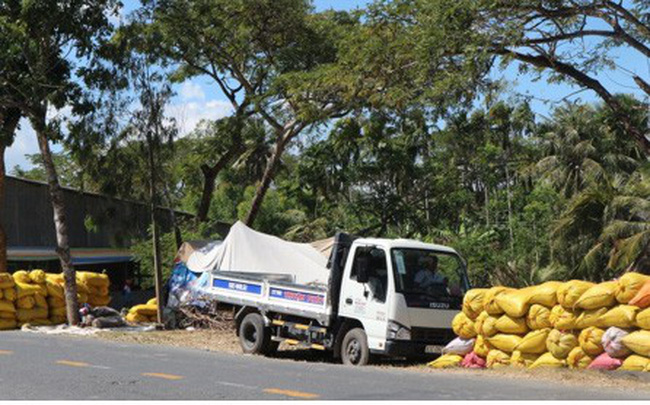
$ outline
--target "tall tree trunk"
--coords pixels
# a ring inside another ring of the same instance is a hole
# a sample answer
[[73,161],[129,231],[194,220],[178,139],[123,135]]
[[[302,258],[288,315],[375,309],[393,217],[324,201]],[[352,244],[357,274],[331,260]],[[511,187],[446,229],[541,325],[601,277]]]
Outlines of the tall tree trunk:
[[289,137],[283,137],[278,139],[274,150],[267,164],[260,184],[258,187],[250,209],[246,217],[245,222],[246,226],[252,226],[257,216],[266,193],[270,185],[280,161],[282,155],[289,140]]
[[510,182],[510,178],[508,166],[508,158],[506,158],[505,168],[506,184],[507,201],[508,215],[508,227],[509,231],[510,245],[512,257],[514,260],[514,236],[512,218],[512,203]]
[[67,317],[69,325],[77,325],[79,322],[79,306],[77,296],[76,273],[72,263],[70,251],[64,196],[60,185],[58,176],[48,143],[48,130],[46,122],[46,113],[47,109],[44,105],[37,116],[31,117],[32,125],[36,133],[45,171],[46,171],[51,203],[53,210],[57,244],[56,252],[59,258],[64,277],[65,287],[66,309]]
[[490,221],[489,200],[489,190],[487,185],[485,182],[484,187],[484,205],[486,220],[486,227],[489,228],[490,226]]
[[4,273],[8,271],[7,254],[7,241],[6,234],[4,230],[3,223],[1,216],[2,212],[4,212],[5,198],[5,163],[4,159],[5,151],[5,146],[0,140],[0,273]]
[[[197,222],[206,222],[216,183],[217,176],[233,159],[242,149],[241,136],[237,134],[233,143],[233,144],[221,158],[212,166],[205,164],[201,165],[201,169],[204,179],[200,203],[197,213]],[[241,127],[237,127],[234,131],[241,131]]]
[[163,321],[162,306],[163,302],[162,291],[162,278],[160,245],[156,212],[156,190],[154,157],[153,140],[150,134],[147,134],[147,139],[148,157],[150,176],[150,206],[153,249],[153,256],[155,291],[157,302],[157,322],[161,325]]

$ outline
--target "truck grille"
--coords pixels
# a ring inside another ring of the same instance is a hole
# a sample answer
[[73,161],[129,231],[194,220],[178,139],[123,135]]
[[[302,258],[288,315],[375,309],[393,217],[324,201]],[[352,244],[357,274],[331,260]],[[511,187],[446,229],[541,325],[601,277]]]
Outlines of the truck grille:
[[439,345],[445,345],[455,338],[453,330],[445,328],[434,328],[412,327],[411,330],[411,338],[413,341]]

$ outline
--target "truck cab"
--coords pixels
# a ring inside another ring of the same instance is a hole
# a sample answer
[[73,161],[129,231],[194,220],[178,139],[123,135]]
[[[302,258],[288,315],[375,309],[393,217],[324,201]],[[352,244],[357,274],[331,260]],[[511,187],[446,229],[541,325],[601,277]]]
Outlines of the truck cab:
[[344,363],[353,364],[366,363],[369,353],[391,356],[416,357],[440,352],[441,348],[454,337],[450,327],[452,319],[461,309],[463,295],[469,287],[465,263],[454,249],[444,246],[403,239],[356,239],[350,246],[342,276],[338,312],[339,318],[357,321],[364,331],[357,331],[358,338],[342,338],[340,352]]

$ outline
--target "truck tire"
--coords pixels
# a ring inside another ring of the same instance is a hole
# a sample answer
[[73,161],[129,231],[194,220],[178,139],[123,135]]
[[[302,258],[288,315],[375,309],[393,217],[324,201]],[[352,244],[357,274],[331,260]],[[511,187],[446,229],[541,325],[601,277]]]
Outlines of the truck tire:
[[249,313],[244,317],[239,326],[239,336],[240,344],[244,353],[249,354],[267,354],[271,348],[271,334],[269,328],[264,327],[264,322],[262,316],[258,313]]
[[341,347],[341,354],[340,356],[343,364],[347,365],[362,366],[367,364],[370,356],[367,339],[367,336],[365,332],[362,328],[354,328],[347,332],[343,340]]

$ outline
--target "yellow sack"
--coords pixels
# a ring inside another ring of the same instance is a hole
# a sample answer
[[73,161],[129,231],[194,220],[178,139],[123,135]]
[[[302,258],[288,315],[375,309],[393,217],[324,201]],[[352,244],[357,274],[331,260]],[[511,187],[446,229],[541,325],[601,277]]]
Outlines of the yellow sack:
[[148,303],[145,304],[150,305],[157,306],[157,299],[155,298],[153,298],[146,302]]
[[475,342],[474,347],[474,352],[479,356],[483,358],[486,358],[489,352],[495,348],[490,344],[486,340],[482,335],[478,335]]
[[620,277],[615,292],[615,296],[617,301],[622,304],[627,304],[639,292],[641,288],[650,278],[649,276],[633,272],[629,272]]
[[542,368],[562,368],[566,366],[566,361],[555,358],[551,353],[545,353],[539,357],[529,368],[531,369]]
[[32,309],[17,309],[17,320],[21,322],[28,322],[35,319],[46,319],[48,316],[48,310],[43,308],[36,308]]
[[101,306],[105,306],[109,304],[111,300],[111,296],[97,296],[89,295],[87,301],[88,304],[94,307]]
[[599,355],[605,351],[602,344],[602,337],[605,331],[596,327],[589,327],[583,330],[582,330],[578,338],[579,344],[583,351],[590,356],[595,357]]
[[490,315],[494,316],[503,314],[504,312],[495,299],[502,293],[510,291],[514,291],[514,289],[501,286],[496,286],[498,287],[493,287],[486,291],[484,295],[484,300],[483,302],[484,306],[484,310]]
[[571,333],[563,332],[554,328],[549,334],[546,342],[546,346],[549,352],[558,359],[566,359],[571,350],[579,345],[577,337]]
[[447,354],[441,356],[436,360],[429,363],[428,364],[429,367],[440,369],[445,368],[458,367],[462,361],[463,357],[455,354]]
[[577,313],[573,311],[565,308],[560,305],[556,305],[551,311],[549,319],[553,327],[557,329],[567,330],[576,328]]
[[507,315],[502,315],[497,321],[495,325],[497,330],[502,333],[511,334],[524,334],[528,332],[528,327],[525,318],[512,318]]
[[66,307],[65,306],[63,307],[59,307],[49,308],[49,312],[50,316],[63,317],[67,317]]
[[488,343],[489,343],[497,349],[505,352],[512,353],[518,345],[522,340],[520,336],[509,334],[498,334],[486,339]]
[[48,306],[51,308],[60,308],[65,307],[65,300],[57,297],[50,296],[47,299]]
[[36,318],[29,321],[29,324],[33,326],[50,326],[53,324],[52,323],[49,319],[45,318]]
[[523,353],[530,354],[540,354],[546,352],[546,341],[548,336],[551,330],[547,328],[545,329],[537,330],[530,332],[523,337],[520,342],[516,345],[514,349]]
[[41,286],[36,284],[29,284],[23,283],[19,281],[16,281],[16,295],[17,299],[27,296],[42,293]]
[[77,272],[78,276],[83,282],[89,286],[100,287],[109,287],[110,283],[108,275],[99,273],[89,272]]
[[21,298],[19,298],[16,302],[16,307],[20,309],[30,309],[34,308],[35,304],[35,300],[33,296],[25,296]]
[[514,290],[502,293],[496,296],[496,301],[500,308],[509,316],[513,318],[520,318],[525,316],[528,311],[529,305],[529,293],[527,289],[523,289],[519,290]]
[[650,308],[644,310],[639,312],[636,317],[636,326],[642,329],[649,330],[650,330]]
[[514,367],[519,367],[528,368],[538,359],[539,355],[530,353],[524,353],[518,350],[515,350],[510,358],[510,365]]
[[80,294],[89,295],[90,293],[88,286],[82,282],[78,281],[80,280],[78,278],[76,286],[77,288],[77,293]]
[[576,306],[587,310],[605,307],[610,307],[616,304],[615,294],[618,283],[617,281],[609,281],[607,282],[603,282],[592,287],[585,292],[576,303]]
[[650,357],[650,331],[637,331],[628,334],[622,338],[623,345],[637,354],[642,355],[640,356]]
[[572,369],[586,369],[593,360],[593,358],[587,354],[579,347],[576,347],[572,349],[567,358],[567,365]]
[[126,321],[133,323],[148,323],[150,322],[149,317],[134,312],[130,312],[125,317]]
[[44,308],[48,308],[48,304],[46,298],[43,296],[39,294],[37,294],[33,296],[33,298],[35,302],[35,307]]
[[498,318],[490,316],[485,311],[480,314],[475,323],[475,329],[476,333],[485,337],[489,337],[492,336],[498,332],[496,328],[496,322]]
[[598,308],[600,309],[589,310],[582,312],[577,318],[575,322],[575,329],[585,329],[589,327],[594,327],[599,325],[599,318],[603,315],[608,312],[608,308]]
[[16,311],[14,304],[12,302],[5,300],[0,300],[0,311],[4,312],[8,312],[15,313]]
[[15,312],[10,312],[0,311],[0,319],[15,319],[16,315],[15,316]]
[[557,304],[557,290],[563,283],[556,281],[550,281],[539,285],[528,288],[529,300],[529,304],[538,304],[550,308]]
[[[456,315],[452,321],[452,328],[455,334],[459,336],[464,339],[470,339],[476,336],[476,332],[474,326],[474,322],[469,318],[462,312],[461,312]],[[155,305],[146,304],[146,306],[151,307],[155,307]]]
[[4,294],[2,289],[0,289],[0,300],[4,299]]
[[585,292],[595,284],[590,282],[579,280],[571,280],[560,285],[557,290],[557,296],[558,304],[568,309],[573,309],[577,301],[581,296]]
[[605,329],[610,327],[627,328],[632,328],[636,325],[635,320],[640,309],[638,307],[629,305],[619,305],[606,312],[606,313],[598,318],[598,326]]
[[60,299],[64,299],[64,289],[62,285],[48,280],[46,283],[46,288],[49,296],[55,297]]
[[15,288],[12,287],[12,288],[3,289],[3,295],[5,300],[10,301],[12,302],[16,300],[16,292]]
[[650,371],[650,358],[645,357],[637,355],[630,355],[624,360],[622,364],[617,370],[638,371],[643,371],[647,372]]
[[462,308],[463,311],[468,318],[475,320],[483,310],[483,298],[488,289],[476,288],[474,289],[470,289],[465,295],[463,299]]
[[15,286],[15,282],[12,276],[8,273],[0,273],[0,289],[3,289],[12,288]]
[[[131,308],[129,312],[133,312],[141,315],[148,316],[153,316],[157,315],[157,307],[152,305],[145,304],[141,304],[135,306]],[[453,320],[452,322],[452,328],[453,326]]]
[[0,319],[0,330],[7,330],[16,329],[17,327],[17,321],[14,319]]
[[22,283],[27,284],[31,283],[28,272],[24,270],[20,270],[13,273],[13,278],[15,282],[19,282]]
[[106,286],[97,287],[93,286],[88,286],[89,294],[89,295],[102,296],[108,296],[109,294],[109,288]]
[[510,356],[502,351],[498,350],[491,350],[488,354],[486,360],[486,364],[487,368],[500,368],[508,366],[510,363]]
[[46,281],[46,274],[43,270],[37,269],[39,270],[34,270],[30,272],[29,272],[28,276],[31,283],[38,284],[44,284]]
[[78,293],[77,296],[79,303],[88,303],[88,295],[83,293]]
[[550,320],[550,309],[538,304],[535,304],[530,307],[528,314],[526,316],[526,322],[528,327],[532,330],[536,330],[548,328],[552,327]]

